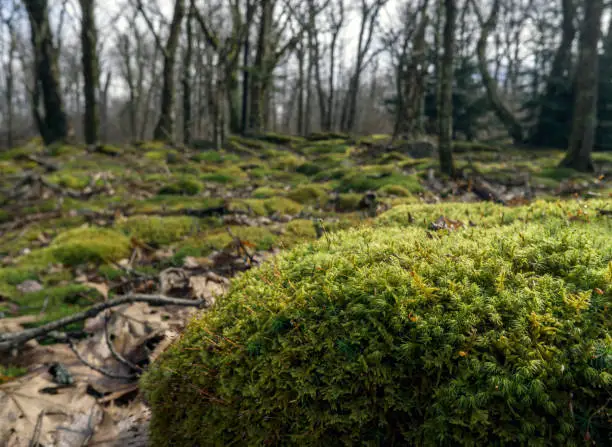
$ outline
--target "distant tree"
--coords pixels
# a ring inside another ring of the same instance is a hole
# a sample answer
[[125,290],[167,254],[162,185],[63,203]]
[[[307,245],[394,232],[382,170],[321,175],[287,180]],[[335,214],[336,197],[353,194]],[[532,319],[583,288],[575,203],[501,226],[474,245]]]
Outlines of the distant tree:
[[569,139],[569,125],[571,121],[571,111],[573,92],[572,46],[577,32],[576,25],[576,0],[561,0],[562,8],[561,39],[554,56],[550,70],[547,76],[545,89],[542,95],[535,94],[530,100],[538,111],[536,126],[530,138],[530,142],[537,146],[560,147],[566,147]]
[[563,166],[586,172],[594,170],[591,154],[594,146],[597,121],[598,71],[598,48],[601,32],[601,20],[603,8],[603,0],[584,0],[584,18],[582,24],[579,42],[579,49],[578,68],[575,81],[575,95],[572,126],[567,154],[561,164]]
[[444,0],[445,21],[443,35],[443,55],[441,67],[441,101],[439,125],[439,148],[440,168],[442,172],[452,177],[456,174],[452,155],[452,122],[453,106],[452,102],[453,86],[453,67],[455,47],[455,33],[457,13],[457,0]]
[[360,5],[360,25],[357,44],[357,48],[353,71],[350,77],[347,93],[343,107],[342,113],[341,126],[343,131],[348,132],[353,131],[356,123],[357,110],[358,106],[357,102],[359,94],[361,76],[363,72],[372,59],[373,55],[370,50],[374,39],[377,21],[381,10],[388,0],[361,0]]
[[79,0],[82,14],[81,27],[81,40],[82,62],[84,85],[85,108],[84,121],[84,130],[86,143],[92,145],[99,143],[99,116],[98,105],[96,94],[99,88],[99,65],[97,51],[97,31],[95,21],[95,0]]
[[186,25],[186,47],[183,56],[183,70],[181,82],[182,83],[183,113],[183,142],[187,145],[191,143],[192,137],[192,91],[191,87],[192,83],[192,78],[191,74],[193,54],[193,41],[194,41],[192,24],[194,12],[194,0],[190,0],[189,12],[187,16]]
[[14,146],[14,121],[15,109],[14,105],[15,87],[15,72],[14,67],[17,56],[17,37],[15,27],[15,21],[17,8],[14,7],[5,17],[0,9],[0,25],[6,26],[9,40],[6,59],[2,67],[5,73],[4,78],[4,98],[6,102],[6,133],[7,147],[10,148]]
[[[65,111],[59,76],[58,63],[58,50],[54,44],[53,37],[49,21],[47,0],[24,0],[24,4],[28,13],[31,33],[31,40],[34,56],[34,72],[35,80],[32,95],[32,112],[40,134],[45,144],[49,144],[67,139],[69,132],[69,122]],[[39,108],[41,96],[44,110],[44,116],[41,115]]]
[[145,11],[141,0],[138,0],[138,8],[148,25],[150,30],[154,35],[157,44],[163,56],[163,72],[162,83],[160,116],[154,131],[154,138],[157,140],[170,141],[174,140],[175,132],[174,102],[175,100],[175,64],[181,29],[182,22],[185,15],[185,0],[175,0],[174,5],[174,10],[167,39],[164,45],[161,40],[158,34],[157,34],[149,17]]
[[515,144],[522,144],[525,138],[523,126],[506,102],[502,98],[499,92],[496,78],[490,74],[488,65],[487,48],[487,44],[490,36],[496,28],[499,14],[502,5],[500,0],[492,0],[491,10],[488,18],[484,18],[481,10],[482,6],[475,0],[470,0],[472,7],[476,14],[481,28],[481,33],[477,43],[477,53],[479,70],[486,90],[489,103],[498,118],[507,130],[510,136]]

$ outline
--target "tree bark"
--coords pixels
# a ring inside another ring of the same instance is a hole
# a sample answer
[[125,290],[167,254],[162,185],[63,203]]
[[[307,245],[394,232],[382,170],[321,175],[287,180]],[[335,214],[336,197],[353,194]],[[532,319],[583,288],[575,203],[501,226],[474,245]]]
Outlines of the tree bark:
[[243,53],[243,70],[242,99],[241,122],[240,130],[243,135],[247,132],[248,127],[249,101],[250,78],[249,67],[250,39],[250,25],[251,9],[254,7],[251,0],[247,0],[246,11],[245,35]]
[[568,151],[561,165],[585,172],[590,172],[594,170],[591,154],[593,149],[597,119],[598,75],[598,45],[601,33],[601,22],[603,7],[603,0],[585,0],[585,10],[580,39],[578,65],[581,69],[577,71],[575,83],[575,97],[572,127],[569,143]]
[[[35,74],[35,83],[32,108],[35,120],[42,138],[46,145],[59,141],[63,141],[67,139],[69,132],[69,125],[62,96],[57,61],[58,52],[53,43],[53,38],[49,21],[47,0],[23,0],[28,13],[31,31],[31,40],[34,52]],[[40,115],[38,107],[41,96],[44,108],[44,117]]]
[[261,0],[261,13],[256,52],[252,76],[250,100],[250,113],[249,128],[254,131],[258,132],[262,130],[265,98],[264,82],[267,75],[267,64],[269,59],[270,35],[272,27],[272,15],[273,5],[271,0]]
[[485,22],[483,18],[479,6],[475,0],[471,0],[474,9],[477,15],[482,28],[481,32],[477,45],[478,66],[487,93],[487,97],[493,110],[498,118],[507,130],[514,143],[519,144],[523,143],[524,139],[524,134],[522,125],[510,109],[504,102],[499,94],[496,80],[489,74],[487,55],[487,42],[490,35],[496,26],[501,4],[499,0],[493,0],[493,3],[490,15]]
[[187,19],[186,28],[186,47],[183,59],[182,91],[183,97],[183,141],[185,145],[190,145],[192,138],[192,78],[191,73],[193,53],[193,32],[192,28],[193,10],[194,6],[192,1]]
[[99,78],[99,63],[97,53],[97,31],[95,21],[95,0],[79,0],[82,12],[81,33],[82,65],[84,83],[85,111],[83,124],[86,144],[94,145],[99,143],[99,128],[100,124],[98,106],[96,95],[98,90]]
[[455,32],[457,12],[456,0],[444,0],[445,21],[443,35],[443,46],[444,52],[441,65],[441,104],[439,124],[439,149],[440,167],[442,172],[452,177],[455,177],[455,170],[452,154],[452,129],[453,107],[452,101],[453,83],[453,59],[455,48]]
[[8,23],[8,29],[10,38],[8,54],[8,58],[6,66],[6,88],[5,95],[7,111],[7,146],[9,149],[13,147],[14,143],[14,136],[13,138],[14,126],[13,122],[14,116],[14,83],[15,79],[14,70],[14,60],[17,49],[17,40],[14,28],[12,23]]
[[[562,38],[555,54],[549,74],[547,79],[545,92],[541,99],[541,104],[536,127],[534,132],[531,138],[531,142],[536,145],[543,145],[547,140],[551,131],[550,120],[555,118],[558,113],[553,105],[556,101],[559,95],[562,95],[567,89],[571,89],[571,68],[572,46],[577,32],[575,24],[576,12],[575,0],[562,0],[562,10],[563,14],[562,27]],[[552,124],[558,126],[558,122]],[[564,72],[568,73],[566,76]]]
[[185,7],[184,0],[176,0],[174,11],[169,34],[163,52],[164,59],[163,78],[161,97],[161,110],[160,117],[154,132],[154,140],[171,141],[174,139],[174,99],[175,95],[174,74],[174,69],[177,50],[180,36],[181,24],[185,14]]

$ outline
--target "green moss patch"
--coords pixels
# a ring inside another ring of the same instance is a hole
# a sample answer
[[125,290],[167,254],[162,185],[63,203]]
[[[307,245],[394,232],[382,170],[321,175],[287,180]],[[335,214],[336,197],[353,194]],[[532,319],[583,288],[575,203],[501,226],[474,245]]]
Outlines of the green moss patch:
[[178,180],[168,184],[159,189],[158,194],[163,195],[182,195],[193,196],[198,194],[202,191],[203,187],[202,183],[195,179],[186,176]]
[[329,200],[329,194],[326,188],[321,185],[311,184],[309,185],[299,186],[288,193],[287,197],[298,203],[305,204],[310,204],[322,206]]
[[348,192],[352,191],[359,192],[364,192],[370,190],[377,190],[385,186],[392,185],[400,186],[406,189],[412,193],[422,192],[424,189],[420,183],[417,175],[406,175],[389,166],[381,166],[379,167],[368,167],[346,174],[341,180],[338,189],[341,192]]
[[131,237],[133,237],[144,243],[156,246],[162,246],[174,242],[191,233],[199,231],[197,219],[184,216],[169,217],[149,216],[135,216],[117,224],[117,228]]
[[[74,266],[88,263],[89,262],[101,263],[117,261],[130,255],[130,242],[128,238],[117,232],[109,229],[90,227],[69,230],[60,234],[57,238],[55,238],[49,248],[49,252],[54,259],[63,264]],[[37,252],[43,252],[42,249]]]
[[609,431],[607,401],[612,390],[610,325],[612,297],[611,230],[606,228],[607,243],[594,242],[592,231],[554,221],[541,223],[519,223],[490,229],[476,228],[429,237],[420,227],[390,227],[349,231],[304,244],[260,268],[246,273],[233,286],[229,295],[218,300],[214,308],[192,321],[184,335],[155,362],[140,383],[152,408],[151,433],[152,443],[159,446],[231,444],[258,445],[498,445],[503,444],[582,445],[589,420],[589,437],[605,445]]

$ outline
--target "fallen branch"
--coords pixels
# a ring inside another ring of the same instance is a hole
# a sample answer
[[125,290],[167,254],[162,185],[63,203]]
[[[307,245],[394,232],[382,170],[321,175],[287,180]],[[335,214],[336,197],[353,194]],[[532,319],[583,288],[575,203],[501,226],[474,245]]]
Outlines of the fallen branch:
[[113,379],[134,380],[137,376],[117,374],[111,373],[89,362],[79,353],[74,344],[73,340],[69,338],[68,343],[70,348],[77,358],[84,364],[91,369],[98,372],[103,375]]
[[158,295],[131,294],[97,304],[84,311],[75,314],[46,324],[42,326],[14,333],[6,333],[0,334],[0,352],[6,351],[16,348],[30,340],[39,338],[68,325],[94,317],[105,310],[125,304],[132,304],[138,302],[143,302],[153,305],[172,305],[190,307],[203,307],[207,305],[206,300],[191,300],[174,298]]
[[600,209],[598,209],[599,214],[603,216],[612,216],[612,210]]
[[55,164],[41,158],[37,157],[33,155],[27,155],[25,158],[29,161],[36,163],[44,168],[48,172],[54,172],[59,170],[59,167]]
[[140,373],[144,370],[140,366],[135,364],[127,359],[117,352],[111,339],[110,334],[108,329],[108,325],[110,321],[110,318],[108,313],[105,314],[104,334],[106,342],[112,355],[118,362],[139,373]]

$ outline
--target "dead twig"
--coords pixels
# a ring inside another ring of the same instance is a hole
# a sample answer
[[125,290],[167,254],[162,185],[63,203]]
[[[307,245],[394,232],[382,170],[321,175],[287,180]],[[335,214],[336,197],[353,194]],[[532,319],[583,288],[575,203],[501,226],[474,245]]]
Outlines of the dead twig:
[[72,351],[81,362],[91,369],[100,373],[105,376],[114,379],[133,380],[138,376],[131,375],[127,375],[117,374],[111,373],[89,362],[80,354],[76,348],[72,339],[68,338],[68,342],[69,346]]
[[206,300],[191,300],[174,298],[158,295],[130,294],[97,304],[84,311],[72,315],[46,324],[42,326],[14,333],[6,333],[0,334],[0,352],[6,351],[16,348],[30,340],[39,338],[73,323],[82,321],[94,317],[105,310],[125,304],[132,304],[138,302],[143,302],[153,305],[172,305],[190,307],[203,307],[207,305]]
[[43,409],[39,413],[29,445],[29,447],[35,447],[39,445],[39,441],[41,432],[42,422],[45,415],[45,410]]
[[234,235],[229,225],[226,229],[228,233],[234,240],[238,247],[240,247],[244,252],[246,257],[247,257],[251,264],[254,262],[254,257],[251,255],[241,239]]
[[105,313],[104,333],[105,339],[111,353],[116,360],[131,369],[139,373],[143,373],[143,368],[136,364],[130,361],[117,352],[110,337],[110,334],[108,329],[108,325],[110,321],[110,311]]

